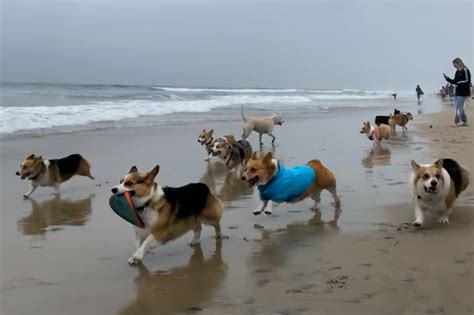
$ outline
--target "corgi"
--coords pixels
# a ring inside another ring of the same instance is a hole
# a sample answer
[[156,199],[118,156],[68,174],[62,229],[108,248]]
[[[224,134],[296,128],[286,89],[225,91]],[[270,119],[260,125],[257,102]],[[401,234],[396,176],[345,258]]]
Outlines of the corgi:
[[392,115],[391,113],[389,116],[388,124],[391,128],[394,132],[397,124],[402,127],[402,130],[409,130],[406,126],[410,120],[413,120],[413,115],[409,112],[403,112],[403,113]]
[[362,134],[366,134],[367,138],[373,142],[373,144],[377,144],[379,143],[384,139],[388,139],[390,135],[390,128],[388,125],[382,124],[376,127],[371,126],[370,122],[368,120],[367,122],[363,122],[363,126],[361,128],[360,133]]
[[132,166],[128,173],[120,180],[120,184],[111,189],[112,193],[118,195],[128,191],[132,194],[132,202],[144,224],[144,228],[135,227],[137,241],[135,253],[128,260],[128,264],[136,264],[142,261],[144,254],[160,244],[164,244],[181,236],[191,230],[195,232],[191,245],[199,245],[202,224],[211,225],[215,230],[216,238],[221,238],[220,220],[222,215],[222,202],[212,194],[207,185],[200,183],[193,183],[180,187],[161,187],[155,180],[160,168],[157,164],[153,169],[147,172],[139,172],[136,166]]
[[410,185],[415,205],[415,220],[412,225],[418,226],[422,226],[425,221],[426,214],[429,213],[439,216],[437,222],[442,224],[449,223],[449,217],[452,212],[452,208],[460,193],[464,191],[469,184],[469,173],[453,159],[440,159],[432,164],[424,165],[418,165],[415,161],[411,160],[412,171],[410,179]]
[[273,153],[269,152],[262,158],[257,158],[256,153],[253,154],[251,158],[247,163],[244,174],[241,179],[247,182],[250,188],[257,184],[260,195],[261,202],[257,209],[253,211],[253,215],[259,215],[263,212],[268,215],[273,214],[273,202],[278,203],[286,202],[289,203],[295,203],[303,200],[309,197],[315,201],[314,210],[320,210],[320,194],[323,189],[328,190],[332,195],[335,201],[336,209],[340,209],[340,200],[337,195],[336,184],[336,178],[333,172],[327,168],[318,160],[311,160],[306,165],[294,167],[286,169],[277,159],[273,159]]
[[204,146],[208,155],[208,157],[204,161],[208,161],[213,157],[212,152],[213,147],[217,140],[220,140],[225,141],[231,143],[235,143],[236,141],[233,135],[225,135],[222,137],[218,137],[214,134],[214,130],[213,129],[207,130],[208,129],[203,129],[198,136],[198,143],[199,143]]
[[90,172],[91,167],[88,161],[79,154],[73,154],[61,159],[44,160],[41,156],[36,156],[32,154],[20,163],[20,170],[16,172],[16,175],[21,177],[22,180],[29,179],[31,182],[32,187],[27,193],[23,194],[23,198],[28,198],[36,189],[39,186],[45,186],[54,187],[56,195],[60,193],[59,187],[61,183],[65,182],[75,175],[86,176],[93,180],[95,179]]
[[252,154],[252,147],[248,141],[243,139],[234,143],[230,143],[224,140],[220,140],[216,141],[212,150],[212,155],[220,157],[225,164],[228,169],[233,169],[237,172],[242,172],[247,162],[250,158]]
[[[379,115],[375,117],[375,123],[378,127],[381,124],[389,125],[389,120],[390,116],[388,114],[387,116],[383,115]],[[395,108],[393,113],[394,115],[401,114],[401,111]]]

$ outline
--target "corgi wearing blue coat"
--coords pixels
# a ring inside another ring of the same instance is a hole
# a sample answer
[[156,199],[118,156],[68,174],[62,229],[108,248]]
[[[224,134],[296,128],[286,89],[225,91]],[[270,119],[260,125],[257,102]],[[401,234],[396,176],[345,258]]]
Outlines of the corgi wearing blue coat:
[[254,215],[258,215],[263,212],[268,215],[272,214],[273,210],[273,202],[278,203],[286,202],[291,203],[295,203],[303,200],[309,197],[315,201],[314,209],[318,210],[320,207],[320,195],[322,190],[328,190],[332,195],[334,199],[336,208],[340,209],[340,200],[337,195],[336,182],[336,178],[333,172],[327,168],[318,160],[312,160],[304,165],[287,168],[281,163],[277,159],[273,159],[273,154],[270,152],[258,159],[255,152],[247,163],[242,179],[248,183],[250,187],[257,185],[259,191],[261,202],[258,208],[253,211]]

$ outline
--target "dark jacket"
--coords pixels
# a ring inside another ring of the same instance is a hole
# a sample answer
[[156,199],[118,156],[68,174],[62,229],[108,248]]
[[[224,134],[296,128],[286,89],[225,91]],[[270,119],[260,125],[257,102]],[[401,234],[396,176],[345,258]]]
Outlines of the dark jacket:
[[447,81],[452,84],[456,84],[456,89],[455,94],[456,96],[460,96],[467,97],[471,95],[470,91],[471,87],[471,74],[468,68],[466,67],[465,67],[461,70],[456,71],[454,79],[450,79],[449,77],[446,77],[446,81]]

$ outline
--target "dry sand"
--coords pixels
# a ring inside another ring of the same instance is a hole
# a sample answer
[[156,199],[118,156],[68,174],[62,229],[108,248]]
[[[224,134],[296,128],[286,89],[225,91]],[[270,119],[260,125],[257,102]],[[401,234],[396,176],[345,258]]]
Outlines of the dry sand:
[[[256,192],[245,187],[240,180],[217,165],[204,163],[204,150],[196,144],[197,134],[206,124],[99,131],[2,141],[1,163],[0,314],[364,314],[474,314],[473,259],[474,185],[459,199],[449,225],[433,225],[423,229],[415,229],[408,223],[413,221],[413,208],[408,192],[409,161],[430,162],[441,156],[456,158],[473,173],[473,127],[451,128],[452,111],[416,117],[408,132],[398,134],[380,149],[372,149],[371,144],[357,132],[362,121],[374,116],[375,112],[369,110],[345,118],[329,116],[319,119],[311,118],[288,122],[275,132],[278,145],[274,152],[288,165],[303,162],[316,156],[337,173],[344,208],[341,214],[334,213],[328,195],[323,195],[323,213],[310,213],[311,202],[279,206],[272,217],[253,217],[251,211],[258,201]],[[203,230],[202,247],[191,249],[186,244],[192,238],[189,234],[146,255],[143,266],[129,267],[126,262],[134,247],[134,238],[130,226],[111,212],[107,205],[109,190],[133,163],[142,168],[151,168],[156,162],[163,166],[158,178],[161,184],[176,185],[198,180],[205,182],[225,201],[226,207],[222,224],[229,239],[216,243],[210,229]],[[41,152],[44,156],[57,157],[75,152],[83,153],[92,163],[96,182],[83,178],[76,178],[65,184],[61,197],[53,197],[50,189],[39,189],[32,196],[34,200],[22,200],[21,195],[29,186],[14,176],[19,160],[30,152]],[[221,133],[240,133],[240,121],[212,125]],[[474,114],[470,106],[468,114],[474,122]]]

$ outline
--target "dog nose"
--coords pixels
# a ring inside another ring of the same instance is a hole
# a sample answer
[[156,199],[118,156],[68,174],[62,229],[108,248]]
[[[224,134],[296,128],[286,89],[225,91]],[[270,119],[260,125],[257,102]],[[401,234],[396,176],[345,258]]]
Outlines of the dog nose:
[[434,187],[436,187],[438,183],[436,180],[432,180],[431,182],[431,186]]
[[115,193],[113,194],[117,193],[118,189],[114,187],[114,188],[111,189],[112,193]]
[[241,176],[241,180],[245,181],[246,180],[245,176]]
[[18,171],[15,173],[18,177],[20,175],[19,171]]

